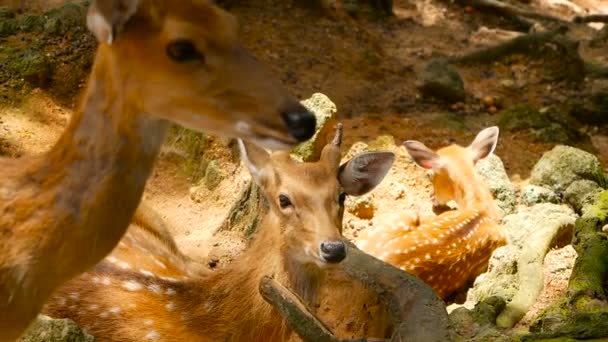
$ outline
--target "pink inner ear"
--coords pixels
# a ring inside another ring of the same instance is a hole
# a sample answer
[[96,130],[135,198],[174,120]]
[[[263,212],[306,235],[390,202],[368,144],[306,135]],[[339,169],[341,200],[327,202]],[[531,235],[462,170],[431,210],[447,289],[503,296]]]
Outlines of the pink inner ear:
[[417,160],[417,163],[423,168],[428,170],[433,168],[433,161],[429,159],[424,159],[420,160]]

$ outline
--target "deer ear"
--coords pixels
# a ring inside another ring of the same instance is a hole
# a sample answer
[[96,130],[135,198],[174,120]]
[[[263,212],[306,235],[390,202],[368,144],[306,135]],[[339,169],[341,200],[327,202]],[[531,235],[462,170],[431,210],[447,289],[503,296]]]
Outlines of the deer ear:
[[117,34],[136,11],[139,0],[93,0],[88,10],[87,17],[87,27],[95,36],[100,43],[112,44],[115,39]]
[[434,169],[435,170],[439,169],[442,165],[441,161],[441,157],[422,143],[418,141],[412,140],[407,140],[403,144],[408,153],[417,164],[422,167],[428,170]]
[[240,149],[241,157],[251,174],[253,179],[256,183],[261,184],[262,172],[263,168],[268,162],[270,158],[270,154],[262,148],[250,143],[247,143],[240,139],[238,139],[239,149]]
[[479,133],[474,140],[468,148],[473,154],[473,161],[476,162],[481,159],[485,158],[491,154],[496,147],[498,140],[499,132],[499,128],[495,126],[484,129]]
[[359,196],[364,194],[375,188],[385,177],[392,165],[395,157],[392,152],[367,152],[356,156],[341,166],[339,172],[339,181],[347,195]]

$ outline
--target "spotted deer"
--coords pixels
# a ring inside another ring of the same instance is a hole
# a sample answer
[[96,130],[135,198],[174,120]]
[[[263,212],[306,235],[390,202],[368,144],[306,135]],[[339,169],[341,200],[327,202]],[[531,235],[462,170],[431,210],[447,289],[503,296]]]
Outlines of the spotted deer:
[[455,144],[433,151],[419,141],[406,141],[404,145],[407,151],[416,163],[429,171],[435,194],[436,204],[445,204],[453,199],[459,208],[422,221],[417,215],[405,212],[379,218],[374,224],[374,228],[363,232],[357,239],[356,244],[360,249],[410,273],[417,276],[432,287],[444,299],[483,272],[493,251],[506,243],[506,238],[498,223],[500,216],[498,208],[485,182],[475,170],[475,163],[491,154],[496,147],[499,131],[497,127],[483,129],[467,148]]
[[122,237],[137,206],[170,121],[214,134],[242,138],[272,149],[286,149],[313,136],[315,127],[315,117],[294,98],[250,55],[238,44],[236,19],[207,0],[164,1],[150,0],[94,0],[88,9],[87,25],[99,42],[90,76],[81,102],[64,133],[50,151],[42,155],[18,159],[0,158],[0,341],[15,340],[34,318],[50,295],[59,285],[95,265],[113,249]]
[[325,271],[333,265],[340,263],[347,255],[347,248],[341,237],[344,205],[345,195],[360,196],[370,191],[384,178],[395,157],[391,152],[371,152],[360,154],[340,166],[340,148],[341,134],[339,129],[332,141],[325,146],[318,162],[304,163],[296,161],[286,152],[276,152],[271,155],[257,146],[240,141],[242,158],[263,195],[268,208],[261,218],[258,230],[250,245],[235,261],[224,268],[203,274],[191,270],[173,250],[173,244],[133,224],[126,235],[113,252],[93,269],[61,287],[48,302],[45,312],[54,317],[72,318],[100,341],[283,341],[291,333],[279,313],[263,299],[258,290],[262,276],[270,276],[292,289],[307,303],[312,303],[320,289],[319,285]]

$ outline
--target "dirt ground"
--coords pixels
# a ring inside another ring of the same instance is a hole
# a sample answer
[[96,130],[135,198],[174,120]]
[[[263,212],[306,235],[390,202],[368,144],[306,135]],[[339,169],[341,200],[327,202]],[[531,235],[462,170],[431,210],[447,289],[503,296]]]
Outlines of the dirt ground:
[[[316,92],[324,93],[338,105],[338,116],[345,126],[345,144],[347,148],[357,141],[370,142],[380,135],[388,134],[394,137],[396,145],[386,147],[397,152],[400,159],[382,185],[373,194],[378,216],[385,212],[420,208],[423,213],[430,212],[431,189],[422,172],[405,161],[405,153],[399,142],[409,139],[419,140],[433,148],[453,143],[468,144],[480,129],[497,123],[498,116],[490,114],[480,102],[485,95],[495,97],[502,107],[524,102],[540,106],[564,101],[572,92],[572,88],[558,83],[552,90],[542,76],[542,70],[525,56],[509,64],[499,63],[459,68],[469,95],[463,108],[455,111],[451,106],[422,99],[416,87],[416,76],[431,56],[438,54],[449,56],[476,47],[475,34],[481,26],[498,27],[502,20],[440,1],[394,1],[396,17],[385,21],[363,19],[354,25],[326,18],[290,2],[266,0],[253,2],[235,2],[229,9],[239,17],[243,41],[257,56],[271,66],[298,98],[304,99]],[[226,203],[193,201],[190,193],[193,185],[181,166],[166,152],[160,159],[148,184],[144,196],[174,228],[176,240],[186,253],[198,259],[206,259],[213,248],[220,246],[236,254],[245,246],[243,237],[237,234],[213,235],[228,210]],[[77,103],[54,98],[42,91],[34,91],[27,100],[17,106],[5,104],[0,107],[0,154],[14,156],[42,153],[48,149],[57,138],[68,121],[73,108],[58,103]],[[552,148],[554,143],[538,142],[529,133],[503,131],[495,154],[502,158],[508,173],[516,181],[525,179],[542,153]],[[575,255],[570,246],[548,254],[545,266],[545,289],[536,306],[519,324],[525,326],[541,308],[550,304],[564,291]],[[592,132],[591,141],[604,166],[608,168],[608,127],[581,127],[581,131]],[[584,43],[580,50],[582,57],[608,64],[607,48],[591,49]],[[498,85],[505,78],[524,80],[527,91],[516,94],[506,92]],[[369,222],[347,213],[345,219],[346,235],[352,237]],[[232,189],[224,181],[218,191],[217,199],[230,193]],[[586,42],[587,30],[572,33]],[[245,177],[241,172],[230,176],[238,179]],[[572,15],[567,5],[562,15]]]

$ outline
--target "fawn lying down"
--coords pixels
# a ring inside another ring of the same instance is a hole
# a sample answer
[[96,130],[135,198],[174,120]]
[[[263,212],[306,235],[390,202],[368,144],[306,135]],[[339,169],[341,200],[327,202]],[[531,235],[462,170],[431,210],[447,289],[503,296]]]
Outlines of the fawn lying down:
[[506,243],[505,233],[500,229],[498,208],[485,182],[475,170],[475,163],[491,154],[496,146],[499,132],[497,126],[483,129],[468,147],[453,145],[442,148],[434,152],[418,141],[406,141],[404,145],[410,155],[418,165],[430,171],[437,204],[444,204],[453,199],[457,204],[459,209],[445,212],[435,217],[422,221],[415,215],[400,213],[379,218],[374,223],[374,228],[363,232],[357,240],[356,245],[364,251],[419,277],[433,288],[444,299],[483,272],[493,251]]

